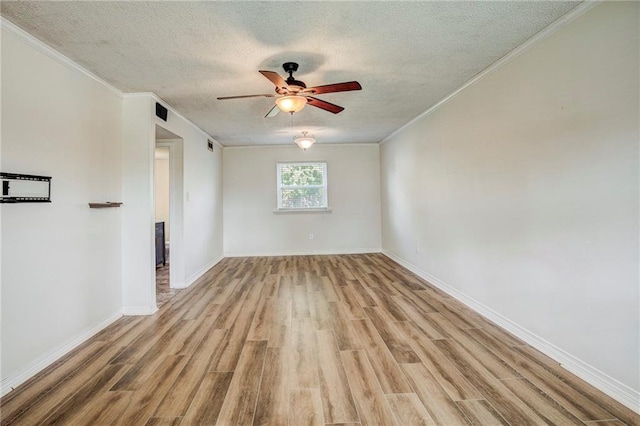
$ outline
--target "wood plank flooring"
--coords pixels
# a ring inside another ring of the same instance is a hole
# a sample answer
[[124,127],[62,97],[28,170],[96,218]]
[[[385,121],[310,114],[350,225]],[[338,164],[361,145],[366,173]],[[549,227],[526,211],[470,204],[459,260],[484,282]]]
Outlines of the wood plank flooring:
[[170,298],[153,317],[124,317],[0,400],[1,425],[67,424],[72,425],[339,425],[522,425],[535,424],[640,425],[639,416],[563,369],[559,365],[379,253],[358,255],[225,258],[190,288]]
[[170,287],[170,265],[171,264],[167,263],[163,266],[156,267],[156,303],[159,309],[161,307],[180,291]]

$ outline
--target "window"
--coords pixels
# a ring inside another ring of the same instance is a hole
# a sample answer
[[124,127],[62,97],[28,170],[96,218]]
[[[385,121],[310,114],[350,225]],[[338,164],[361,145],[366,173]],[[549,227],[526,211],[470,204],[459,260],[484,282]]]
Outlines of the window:
[[278,210],[328,209],[327,186],[327,166],[326,162],[304,162],[288,163],[285,162],[281,163],[277,163],[277,206]]

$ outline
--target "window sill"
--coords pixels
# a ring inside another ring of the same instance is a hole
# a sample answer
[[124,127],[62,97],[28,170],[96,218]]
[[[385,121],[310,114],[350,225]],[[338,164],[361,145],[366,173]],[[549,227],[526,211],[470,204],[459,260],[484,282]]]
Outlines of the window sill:
[[276,209],[272,212],[275,214],[325,214],[332,213],[332,209],[328,208],[311,208],[307,209]]

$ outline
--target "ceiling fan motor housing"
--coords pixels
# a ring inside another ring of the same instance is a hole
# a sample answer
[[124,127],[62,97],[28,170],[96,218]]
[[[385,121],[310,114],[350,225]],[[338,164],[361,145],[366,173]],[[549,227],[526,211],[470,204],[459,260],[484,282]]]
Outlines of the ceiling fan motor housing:
[[297,71],[299,66],[297,63],[293,62],[287,62],[282,65],[285,72],[290,73],[290,74]]
[[289,87],[288,91],[296,93],[306,88],[306,84],[303,82],[295,79],[292,74],[298,70],[299,66],[296,62],[287,62],[283,64],[283,69],[290,75],[286,80],[287,84]]
[[[218,100],[229,99],[261,97],[276,97],[277,108],[274,106],[265,117],[274,117],[279,109],[288,112],[296,112],[302,109],[303,106],[307,104],[335,114],[340,113],[345,108],[317,98],[310,95],[350,91],[362,89],[361,85],[356,81],[322,85],[308,88],[304,82],[297,80],[293,77],[293,73],[298,70],[299,65],[294,62],[287,62],[282,65],[284,70],[290,75],[285,80],[276,72],[264,70],[259,70],[260,73],[275,85],[275,91],[279,96],[266,94],[219,97]],[[294,99],[298,102],[297,109],[294,111],[283,105]]]

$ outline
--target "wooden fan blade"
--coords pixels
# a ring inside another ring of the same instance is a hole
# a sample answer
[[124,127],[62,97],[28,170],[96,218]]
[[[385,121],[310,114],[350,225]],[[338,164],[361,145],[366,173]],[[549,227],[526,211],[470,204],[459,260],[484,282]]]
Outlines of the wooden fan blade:
[[277,88],[286,91],[289,89],[288,85],[284,79],[277,73],[272,71],[268,71],[260,70],[259,72],[273,83],[276,87]]
[[307,93],[318,94],[340,92],[358,90],[362,89],[361,85],[356,81],[352,81],[350,82],[346,82],[326,85],[307,88],[303,92]]
[[307,104],[311,105],[318,108],[331,112],[335,114],[339,113],[345,109],[340,106],[322,100],[312,97],[307,97]]
[[275,117],[279,112],[280,110],[278,106],[276,105],[274,105],[272,109],[265,115],[265,118]]
[[219,97],[216,99],[220,100],[237,99],[244,98],[263,97],[275,97],[275,95],[273,94],[258,94],[254,95],[243,95],[237,96]]

